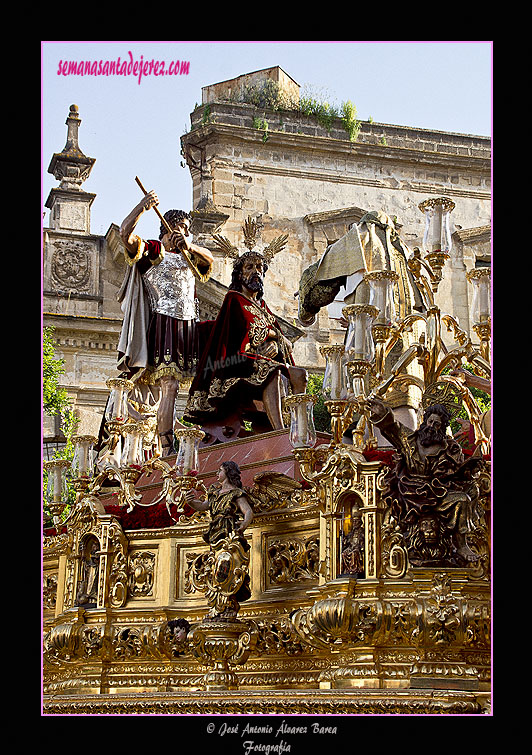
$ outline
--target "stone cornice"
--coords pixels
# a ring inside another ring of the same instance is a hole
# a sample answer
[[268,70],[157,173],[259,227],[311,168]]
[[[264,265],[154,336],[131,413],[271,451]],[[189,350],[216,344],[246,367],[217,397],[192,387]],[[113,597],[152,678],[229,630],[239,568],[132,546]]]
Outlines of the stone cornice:
[[53,202],[55,199],[60,198],[73,202],[84,202],[91,206],[96,196],[96,193],[90,193],[80,189],[66,189],[58,187],[53,187],[50,191],[45,203],[45,207],[52,209]]
[[[216,120],[218,117],[225,118],[230,122],[239,118],[243,120],[252,120],[258,113],[271,123],[276,121],[289,123],[292,127],[296,123],[303,128],[311,128],[325,131],[324,127],[320,126],[315,116],[305,114],[296,110],[276,111],[261,108],[257,109],[254,105],[242,102],[214,101],[208,104],[209,112],[206,124],[202,123],[205,112],[205,104],[198,106],[191,114],[191,122],[196,129],[202,125],[215,125],[221,122]],[[430,140],[446,138],[450,140],[481,144],[491,145],[491,140],[489,136],[446,131],[435,129],[428,129],[419,127],[370,121],[361,121],[360,135],[364,138],[376,131],[379,135],[387,131],[388,135],[403,133],[415,138]],[[332,126],[332,131],[341,133],[343,141],[348,138],[339,118]]]
[[[336,184],[349,184],[355,186],[364,186],[382,189],[405,190],[425,195],[445,195],[486,200],[491,199],[491,192],[480,189],[455,188],[446,184],[445,185],[412,180],[402,181],[395,176],[382,178],[366,178],[362,176],[331,171],[311,171],[304,168],[300,169],[286,168],[269,165],[260,165],[244,163],[243,168],[249,172],[305,179],[324,181],[329,181]],[[422,160],[416,160],[416,165],[420,167]]]
[[95,317],[91,316],[66,314],[49,312],[43,312],[43,327],[54,326],[54,340],[62,347],[78,349],[99,350],[111,350],[116,349],[123,320],[117,318]]
[[[87,233],[83,231],[54,229],[49,227],[43,227],[42,230],[45,241],[52,241],[56,239],[62,239],[73,240],[77,242],[84,240],[91,242],[95,242],[102,243],[103,237],[98,234]],[[45,239],[47,235],[49,239]]]
[[[263,145],[266,149],[270,146],[296,149],[302,151],[309,150],[315,152],[343,154],[358,159],[382,162],[400,162],[433,167],[439,166],[448,170],[463,168],[469,172],[476,171],[490,175],[491,171],[491,157],[482,157],[411,148],[345,140],[322,136],[289,133],[271,130],[268,134],[268,143]],[[210,123],[182,136],[182,143],[190,146],[203,147],[212,142],[220,139],[233,142],[250,142],[260,145],[263,139],[263,132],[256,129],[243,126],[217,123]]]
[[453,238],[455,238],[459,241],[466,244],[482,241],[486,241],[491,239],[491,225],[487,225],[474,228],[457,230],[453,234]]
[[123,323],[121,318],[97,317],[88,315],[76,314],[77,315],[53,312],[43,312],[43,318],[60,318],[66,321],[70,320],[73,322],[78,321],[93,322],[98,328],[102,323],[119,324]]

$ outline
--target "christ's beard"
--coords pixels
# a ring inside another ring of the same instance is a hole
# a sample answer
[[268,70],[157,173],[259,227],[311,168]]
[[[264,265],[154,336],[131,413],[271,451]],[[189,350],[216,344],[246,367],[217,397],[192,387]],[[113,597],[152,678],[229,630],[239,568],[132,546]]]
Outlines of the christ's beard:
[[422,424],[418,431],[418,437],[421,444],[424,447],[440,443],[444,440],[445,435],[445,431]]
[[262,297],[264,290],[263,282],[259,275],[253,274],[246,279],[243,279],[243,283],[247,289],[255,293],[258,293],[260,297]]

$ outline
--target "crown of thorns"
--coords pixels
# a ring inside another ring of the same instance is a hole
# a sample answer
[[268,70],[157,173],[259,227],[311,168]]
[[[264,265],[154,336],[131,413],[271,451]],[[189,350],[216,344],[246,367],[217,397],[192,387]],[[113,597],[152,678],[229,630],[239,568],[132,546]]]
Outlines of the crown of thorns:
[[244,239],[244,245],[248,251],[241,252],[224,236],[217,234],[212,234],[212,237],[219,250],[227,257],[233,258],[236,262],[245,255],[256,255],[262,257],[267,265],[269,265],[274,256],[284,248],[288,239],[288,235],[282,235],[277,237],[266,246],[263,250],[259,251],[254,248],[257,243],[258,237],[263,226],[258,219],[248,217],[243,224],[242,228]]

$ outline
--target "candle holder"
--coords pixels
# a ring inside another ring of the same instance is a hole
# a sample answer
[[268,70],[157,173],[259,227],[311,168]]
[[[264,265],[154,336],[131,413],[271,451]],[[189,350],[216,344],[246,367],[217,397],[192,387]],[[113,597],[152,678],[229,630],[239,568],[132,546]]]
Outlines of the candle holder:
[[112,378],[105,381],[110,393],[104,414],[106,428],[108,435],[105,452],[101,454],[97,464],[99,469],[103,471],[120,468],[122,463],[122,428],[129,418],[128,407],[128,395],[135,385],[132,381],[122,378]]
[[364,281],[370,286],[370,302],[378,311],[371,328],[372,335],[375,346],[374,370],[377,380],[381,379],[384,373],[385,355],[386,345],[392,332],[395,319],[395,311],[393,287],[399,278],[398,274],[390,270],[379,270],[364,274]]
[[447,260],[450,259],[450,254],[442,251],[436,251],[425,254],[425,257],[433,273],[433,277],[431,280],[432,289],[433,293],[436,293],[443,276],[443,268]]
[[[173,434],[179,443],[175,466],[173,468],[167,461],[155,456],[143,464],[143,472],[148,475],[157,470],[161,473],[162,487],[160,495],[153,501],[151,505],[164,501],[169,515],[177,524],[183,522],[182,518],[176,519],[171,509],[172,505],[177,507],[177,513],[182,517],[184,513],[184,495],[187,491],[196,490],[206,496],[208,491],[198,478],[199,466],[199,443],[206,435],[198,426],[175,429]],[[192,516],[201,516],[201,514],[195,514]]]
[[473,288],[473,297],[471,305],[471,313],[472,327],[480,341],[480,348],[481,356],[490,363],[491,316],[491,272],[490,268],[477,268],[470,271],[466,274],[466,278]]
[[71,464],[70,460],[62,459],[55,459],[44,462],[44,468],[48,473],[46,493],[45,494],[53,521],[56,526],[60,523],[62,514],[68,502],[68,490],[66,477],[66,473]]
[[99,472],[89,487],[94,492],[98,491],[107,479],[117,479],[120,485],[118,493],[118,505],[127,507],[129,513],[142,498],[135,490],[135,484],[142,471],[142,442],[141,423],[136,423],[129,421],[128,396],[135,384],[131,381],[123,378],[111,378],[105,382],[110,391],[105,411],[105,424],[108,435],[105,449],[99,457],[96,464]]
[[206,435],[198,426],[175,429],[174,436],[179,443],[175,466],[173,470],[174,478],[168,478],[168,485],[164,493],[169,511],[169,504],[172,503],[182,510],[184,505],[184,494],[188,491],[194,489],[207,493],[202,483],[198,481],[197,477],[199,470],[199,444]]
[[127,404],[129,394],[134,387],[134,382],[123,378],[111,378],[105,382],[110,391],[110,395],[105,412],[105,417],[108,422],[110,421],[120,423],[126,422],[129,416]]
[[445,263],[450,257],[451,244],[450,215],[455,206],[453,201],[445,197],[429,198],[417,206],[425,216],[425,231],[423,241],[424,246],[428,251],[425,257],[433,272],[434,276],[431,281],[433,290],[435,294],[442,279],[442,273]]
[[364,281],[370,286],[370,304],[377,308],[378,312],[375,318],[374,325],[390,327],[395,319],[395,309],[393,291],[393,285],[399,278],[398,274],[394,271],[390,270],[376,270],[364,274]]
[[71,471],[73,478],[72,482],[77,498],[87,490],[94,475],[94,470],[96,457],[96,453],[94,449],[98,439],[94,436],[90,435],[78,435],[73,437],[74,453],[71,465]]
[[[148,469],[150,463],[144,464],[143,441],[146,430],[145,423],[141,421],[137,422],[130,421],[124,422],[115,421],[108,424],[120,433],[123,439],[122,449],[120,454],[119,469],[107,466],[103,474],[118,480],[121,487],[117,494],[119,507],[126,506],[128,514],[141,500],[142,495],[135,490],[136,483],[144,471],[153,471],[153,467]],[[115,448],[115,459],[119,456]]]
[[350,387],[350,389],[347,397],[349,401],[365,396],[365,388],[364,383],[365,377],[371,369],[371,364],[363,359],[347,361],[345,365],[349,377],[348,380]]
[[143,462],[143,424],[129,421],[121,426],[121,434],[124,440],[121,455],[120,464],[121,468],[132,468],[140,470]]
[[419,210],[425,215],[425,229],[423,241],[424,247],[431,252],[440,251],[448,253],[451,249],[450,214],[455,207],[455,203],[450,199],[446,197],[439,197],[426,199],[418,205]]
[[290,442],[293,448],[310,448],[315,445],[317,438],[313,416],[314,406],[319,396],[308,394],[294,394],[283,398],[283,407],[291,412],[290,432],[289,436]]
[[348,323],[345,346],[344,363],[344,371],[347,375],[347,386],[346,397],[349,401],[364,394],[364,378],[371,368],[372,363],[375,357],[375,349],[373,333],[374,321],[379,316],[379,309],[372,305],[350,305],[343,308],[342,312]]
[[177,429],[174,430],[174,436],[179,443],[175,466],[175,473],[179,476],[185,476],[196,475],[199,471],[199,443],[205,437],[205,433],[197,426]]
[[345,348],[343,344],[339,344],[320,347],[320,352],[326,360],[326,365],[322,387],[322,393],[325,399],[332,400],[337,400],[344,399],[346,394],[345,374],[343,367],[343,360],[345,353]]
[[489,320],[491,316],[491,269],[487,268],[476,268],[470,271],[466,274],[466,278],[471,284],[473,288],[473,299],[471,305],[471,318],[474,324],[480,324]]
[[372,326],[379,314],[379,309],[375,306],[367,304],[361,304],[359,305],[350,305],[343,308],[342,312],[348,323],[345,345],[345,353],[346,361],[358,361],[362,360],[371,363],[374,357],[374,342],[372,336]]

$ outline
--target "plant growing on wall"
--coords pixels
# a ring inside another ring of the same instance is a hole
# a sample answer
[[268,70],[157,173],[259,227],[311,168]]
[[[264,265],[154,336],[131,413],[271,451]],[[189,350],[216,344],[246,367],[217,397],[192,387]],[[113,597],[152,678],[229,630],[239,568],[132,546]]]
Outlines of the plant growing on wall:
[[315,117],[318,122],[330,133],[335,120],[339,118],[340,112],[326,101],[321,101],[309,96],[304,96],[300,99],[299,110],[305,115]]
[[253,105],[257,108],[262,110],[285,111],[294,109],[297,105],[280,87],[278,83],[269,78],[259,85],[247,85],[243,90],[240,100],[241,102]]
[[264,131],[262,138],[263,143],[267,142],[268,136],[268,124],[265,118],[261,119],[254,117],[253,122],[253,128]]
[[361,126],[361,121],[357,120],[356,115],[357,113],[355,105],[349,100],[348,100],[342,104],[341,122],[343,127],[348,134],[350,141],[354,142],[357,140]]
[[[259,85],[247,85],[238,99],[239,102],[252,105],[259,110],[268,110],[276,112],[296,112],[315,118],[322,127],[330,134],[335,121],[339,121],[348,135],[350,141],[357,141],[361,126],[361,121],[357,120],[355,105],[349,100],[343,103],[339,108],[331,103],[325,95],[314,94],[307,88],[298,100],[294,100],[282,91],[278,83],[271,80],[267,80]],[[253,123],[254,128],[264,130],[263,142],[267,140],[268,125],[264,113],[262,118],[255,117]]]
[[[60,376],[64,374],[64,360],[56,358],[54,339],[54,327],[43,328],[42,372],[43,376],[43,413],[49,416],[59,416],[62,431],[66,441],[63,447],[54,451],[53,459],[73,459],[74,447],[72,440],[76,432],[78,422],[66,390],[59,386]],[[75,494],[72,488],[68,485],[68,497],[69,503],[74,503]],[[46,490],[47,482],[47,472],[43,471],[43,490]],[[49,519],[50,515],[44,500],[44,518]]]

